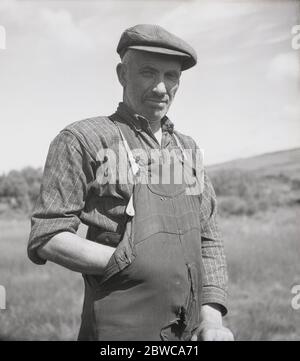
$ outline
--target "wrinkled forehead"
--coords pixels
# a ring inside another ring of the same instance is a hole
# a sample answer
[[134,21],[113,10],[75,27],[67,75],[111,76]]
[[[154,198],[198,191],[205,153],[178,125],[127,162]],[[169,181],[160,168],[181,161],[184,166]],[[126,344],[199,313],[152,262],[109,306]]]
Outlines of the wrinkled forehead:
[[166,71],[176,71],[181,73],[182,63],[182,58],[172,55],[163,54],[144,51],[138,50],[130,49],[124,54],[123,61],[125,57],[127,64],[135,68],[147,67],[148,66],[159,70]]

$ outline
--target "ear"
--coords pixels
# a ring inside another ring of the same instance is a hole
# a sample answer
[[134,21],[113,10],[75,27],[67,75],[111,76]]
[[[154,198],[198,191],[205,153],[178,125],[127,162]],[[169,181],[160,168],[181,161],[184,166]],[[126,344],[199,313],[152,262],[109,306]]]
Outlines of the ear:
[[123,88],[126,86],[126,65],[121,63],[119,63],[116,68],[117,73],[119,81]]

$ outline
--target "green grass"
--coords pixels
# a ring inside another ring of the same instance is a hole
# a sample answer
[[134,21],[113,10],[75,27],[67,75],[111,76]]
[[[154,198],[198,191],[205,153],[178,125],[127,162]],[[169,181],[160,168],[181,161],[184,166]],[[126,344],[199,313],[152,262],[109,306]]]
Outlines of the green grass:
[[258,214],[252,217],[231,217],[221,220],[221,226],[224,236],[229,269],[230,285],[230,313],[227,319],[228,324],[234,331],[236,338],[240,340],[300,340],[300,311],[293,310],[291,306],[291,289],[294,284],[300,284],[300,223],[300,207],[289,207]]
[[23,221],[7,222],[1,221],[0,252],[1,256],[0,273],[0,283],[6,287],[7,310],[0,310],[0,339],[35,340],[71,340],[76,339],[79,325],[82,300],[82,292],[83,288],[81,275],[71,272],[49,262],[46,266],[36,266],[27,259],[26,247],[29,231],[29,221]]
[[[300,207],[295,206],[275,209],[249,216],[232,216],[220,219],[220,226],[224,237],[230,277],[230,310],[225,319],[227,325],[231,327],[237,339],[242,340],[300,340],[300,310],[296,311],[291,308],[291,287],[295,284],[300,284],[300,224]],[[29,230],[29,221],[7,221],[0,221],[0,252],[1,256],[0,271],[0,283],[6,287],[7,295],[7,310],[0,310],[0,339],[35,340],[74,340],[77,336],[81,313],[83,284],[81,275],[72,272],[50,263],[44,266],[36,266],[27,259],[26,246]]]

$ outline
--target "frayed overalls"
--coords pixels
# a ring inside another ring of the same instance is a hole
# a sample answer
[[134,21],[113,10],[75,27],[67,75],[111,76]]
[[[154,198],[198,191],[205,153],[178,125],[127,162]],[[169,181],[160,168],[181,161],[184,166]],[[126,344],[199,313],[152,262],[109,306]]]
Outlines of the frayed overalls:
[[[146,184],[138,183],[134,185],[132,197],[127,208],[128,219],[124,233],[114,253],[110,259],[104,271],[103,277],[94,291],[93,308],[93,326],[97,340],[106,341],[121,340],[125,341],[148,340],[190,340],[193,331],[199,326],[200,320],[202,281],[202,265],[201,244],[200,215],[201,195],[187,195],[185,182],[178,184],[172,183],[174,167],[171,167],[171,184],[152,184],[151,180]],[[137,172],[135,161],[119,126],[118,125],[133,173]],[[162,164],[160,168],[165,166],[169,168],[170,164]]]

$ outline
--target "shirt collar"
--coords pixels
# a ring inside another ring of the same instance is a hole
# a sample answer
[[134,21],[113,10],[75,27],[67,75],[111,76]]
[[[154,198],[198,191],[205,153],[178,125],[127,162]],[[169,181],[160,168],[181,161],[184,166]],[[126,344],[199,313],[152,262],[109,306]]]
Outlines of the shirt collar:
[[[117,112],[120,116],[123,119],[127,122],[131,124],[136,131],[140,131],[145,130],[150,127],[149,122],[146,118],[140,115],[133,112],[125,103],[121,102],[120,101],[118,108],[117,107]],[[167,132],[171,134],[173,134],[174,129],[174,125],[172,121],[166,116],[164,116],[161,120],[161,124],[162,132]]]

